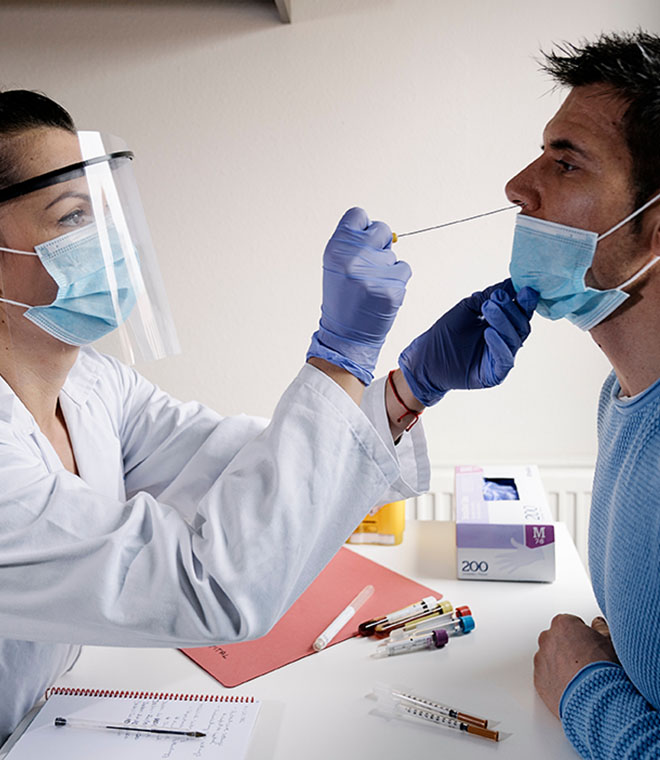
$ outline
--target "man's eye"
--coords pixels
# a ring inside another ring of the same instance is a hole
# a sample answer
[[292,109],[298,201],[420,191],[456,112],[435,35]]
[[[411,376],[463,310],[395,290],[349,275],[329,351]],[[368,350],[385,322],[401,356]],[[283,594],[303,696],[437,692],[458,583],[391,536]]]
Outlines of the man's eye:
[[65,226],[80,226],[86,223],[86,216],[84,211],[80,209],[75,210],[70,212],[59,219],[58,223]]
[[578,167],[567,162],[561,159],[556,159],[555,162],[560,167],[563,172],[571,172],[577,170]]

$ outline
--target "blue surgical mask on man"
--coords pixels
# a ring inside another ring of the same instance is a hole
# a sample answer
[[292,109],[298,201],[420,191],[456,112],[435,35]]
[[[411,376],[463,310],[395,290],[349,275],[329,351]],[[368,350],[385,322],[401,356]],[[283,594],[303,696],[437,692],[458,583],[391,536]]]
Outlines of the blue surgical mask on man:
[[27,308],[23,316],[56,338],[70,345],[83,345],[91,343],[111,332],[127,319],[136,302],[136,291],[131,279],[116,228],[112,224],[106,227],[112,255],[112,266],[115,282],[111,284],[96,224],[90,224],[36,246],[34,252],[22,251],[0,247],[2,251],[25,255],[37,255],[46,270],[59,287],[55,299],[51,304],[34,306],[4,298],[0,298],[4,302]]
[[583,330],[590,330],[615,311],[630,295],[623,290],[632,284],[660,259],[656,256],[630,278],[616,288],[601,290],[586,286],[585,281],[586,273],[592,265],[598,242],[613,233],[642,212],[660,198],[659,194],[600,236],[593,232],[556,223],[522,214],[517,214],[510,267],[511,278],[516,291],[527,285],[539,293],[538,313],[554,321],[564,317]]

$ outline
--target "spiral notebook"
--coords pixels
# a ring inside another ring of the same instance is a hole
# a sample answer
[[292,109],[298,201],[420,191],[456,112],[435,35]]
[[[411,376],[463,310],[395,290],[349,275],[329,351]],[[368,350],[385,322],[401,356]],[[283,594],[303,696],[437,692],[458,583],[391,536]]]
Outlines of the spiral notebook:
[[[133,760],[212,758],[216,760],[240,760],[245,757],[261,703],[252,697],[236,696],[179,694],[140,692],[125,692],[54,687],[47,692],[47,700],[7,756],[7,760],[90,760]],[[196,738],[70,726],[56,727],[53,722],[59,717],[104,723],[195,731],[205,733],[204,737]]]

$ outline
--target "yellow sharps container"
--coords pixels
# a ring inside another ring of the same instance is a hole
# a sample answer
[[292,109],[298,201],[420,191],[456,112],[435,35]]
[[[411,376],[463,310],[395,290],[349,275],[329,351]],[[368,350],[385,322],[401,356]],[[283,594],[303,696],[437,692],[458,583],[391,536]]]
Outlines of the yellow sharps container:
[[396,545],[402,542],[405,525],[405,500],[402,500],[386,504],[373,513],[367,515],[348,539],[346,543],[357,544],[367,544]]

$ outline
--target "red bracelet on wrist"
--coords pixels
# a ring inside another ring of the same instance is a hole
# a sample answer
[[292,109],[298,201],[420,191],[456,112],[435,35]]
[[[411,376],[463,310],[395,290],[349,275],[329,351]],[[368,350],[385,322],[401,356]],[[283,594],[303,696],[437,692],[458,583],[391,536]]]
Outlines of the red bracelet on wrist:
[[410,409],[405,403],[397,390],[393,380],[393,375],[396,370],[391,370],[388,375],[388,382],[396,399],[402,407],[406,410],[404,414],[397,418],[396,422],[400,423],[402,419],[409,415],[413,415],[414,419],[405,429],[406,432],[410,430],[417,422],[421,413],[425,410],[419,411]]

